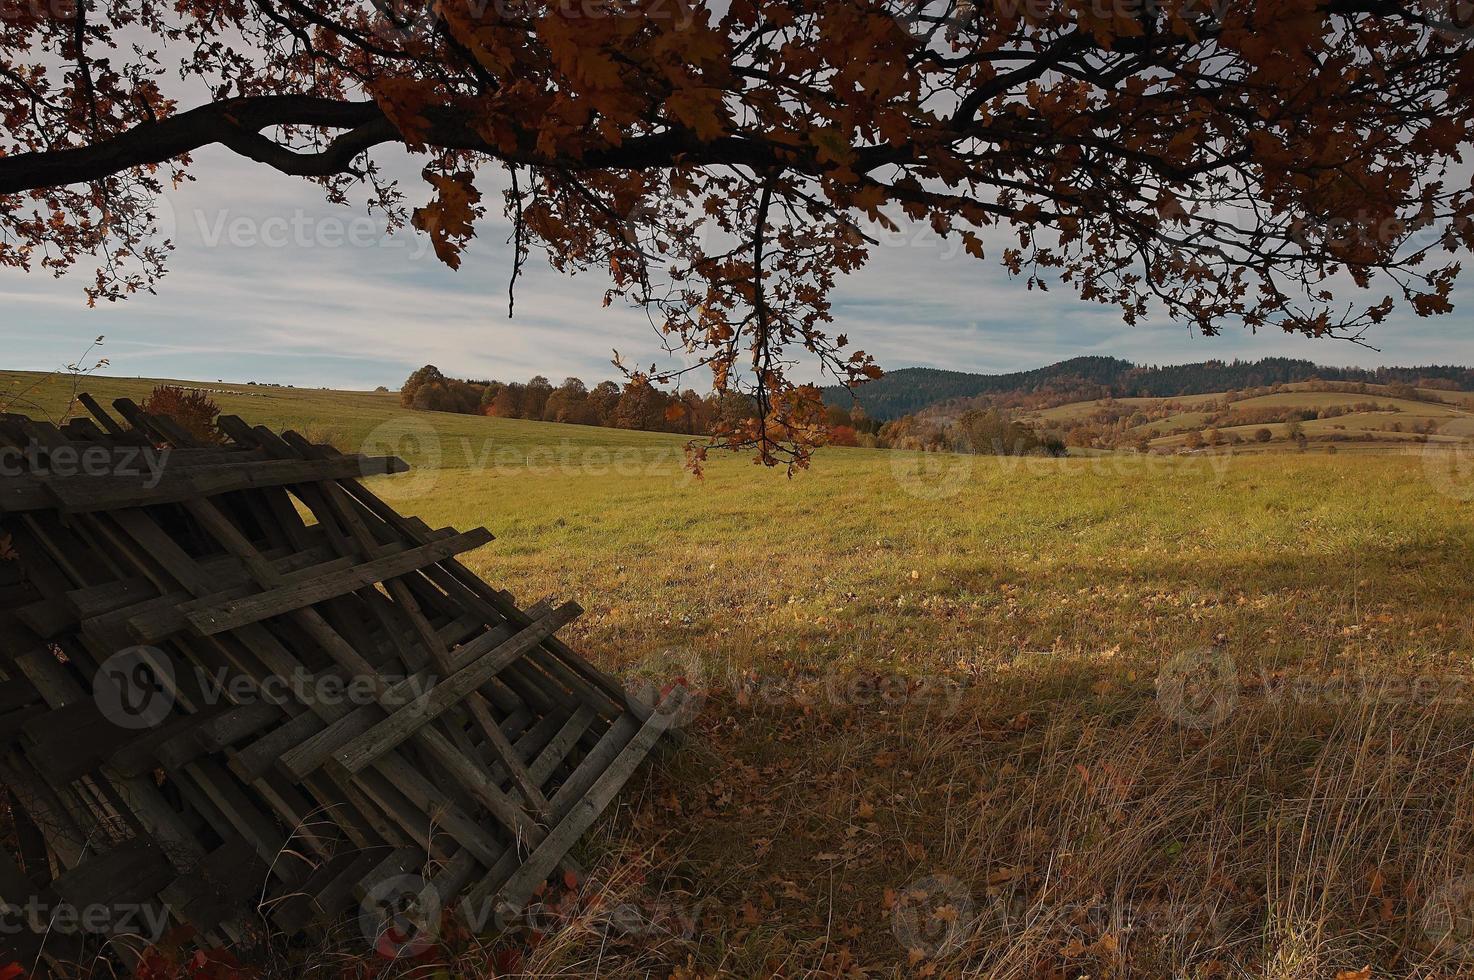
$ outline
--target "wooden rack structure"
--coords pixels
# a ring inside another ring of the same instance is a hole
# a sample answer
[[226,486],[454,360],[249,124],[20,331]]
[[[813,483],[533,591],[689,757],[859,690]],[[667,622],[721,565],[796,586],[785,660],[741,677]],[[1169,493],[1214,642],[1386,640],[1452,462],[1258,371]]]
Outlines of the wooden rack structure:
[[[390,878],[419,874],[441,903],[514,916],[554,872],[666,731],[681,699],[679,689],[652,709],[553,635],[582,611],[573,603],[522,609],[455,559],[492,539],[487,530],[434,530],[384,504],[358,478],[408,469],[394,457],[359,457],[223,416],[218,425],[229,441],[211,446],[123,398],[113,403],[123,422],[83,395],[93,419],[75,418],[60,428],[14,415],[0,416],[0,545],[0,736],[0,791],[8,800],[13,833],[0,849],[0,900],[11,906],[127,906],[155,909],[208,944],[236,943],[263,922],[290,934],[340,916]],[[0,964],[55,955],[33,929],[0,937]],[[128,945],[118,926],[112,945]]]

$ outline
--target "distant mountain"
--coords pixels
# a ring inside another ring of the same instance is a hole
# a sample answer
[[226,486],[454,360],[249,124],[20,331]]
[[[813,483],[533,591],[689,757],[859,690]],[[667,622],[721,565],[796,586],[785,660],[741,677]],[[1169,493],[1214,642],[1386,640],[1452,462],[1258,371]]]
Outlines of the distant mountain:
[[[1380,383],[1435,381],[1474,391],[1474,368],[1455,366],[1389,367],[1370,369],[1329,367],[1298,359],[1273,357],[1255,361],[1209,361],[1184,365],[1147,366],[1112,357],[1082,356],[1028,371],[990,375],[918,367],[898,369],[856,389],[855,395],[871,417],[884,421],[930,408],[989,396],[1004,396],[997,401],[1026,400],[1059,404],[1105,397],[1167,397],[1201,394],[1318,379],[1333,381]],[[823,388],[825,403],[849,408],[853,395],[839,385]]]

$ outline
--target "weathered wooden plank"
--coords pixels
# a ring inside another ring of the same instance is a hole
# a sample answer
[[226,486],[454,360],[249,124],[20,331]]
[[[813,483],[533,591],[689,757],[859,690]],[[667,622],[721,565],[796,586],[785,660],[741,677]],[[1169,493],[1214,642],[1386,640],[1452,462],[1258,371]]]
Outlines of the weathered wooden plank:
[[[279,759],[283,769],[294,777],[300,779],[315,771],[327,762],[333,754],[353,739],[367,732],[385,716],[383,712],[363,706],[333,723],[319,729],[283,752]],[[417,682],[421,675],[391,687],[384,700],[402,698],[407,701],[411,695],[411,682]]]
[[521,910],[541,882],[545,881],[563,857],[613,800],[673,721],[685,697],[685,688],[677,687],[670,692],[640,729],[586,793],[581,794],[560,822],[534,850],[499,890],[495,903],[498,913],[509,917]]
[[268,903],[264,910],[278,927],[289,935],[299,933],[315,922],[336,914],[350,902],[352,889],[384,856],[378,852],[345,851],[332,857],[313,872],[298,890]]
[[482,546],[493,538],[483,527],[379,559],[329,572],[306,581],[288,585],[257,595],[227,601],[215,606],[193,609],[185,615],[200,634],[210,635],[302,608],[373,585],[439,561],[447,557]]
[[469,693],[484,685],[504,667],[582,612],[578,604],[570,602],[496,646],[484,650],[479,638],[467,646],[476,647],[478,655],[473,661],[446,680],[397,710],[371,730],[354,739],[333,757],[348,772],[357,772],[406,739],[423,726],[463,699]]
[[99,854],[89,854],[86,860],[54,881],[52,887],[62,900],[77,907],[139,901],[151,898],[175,877],[175,872],[158,847],[151,842],[139,840],[129,842]]
[[551,742],[542,750],[530,768],[532,778],[536,780],[540,786],[545,784],[550,777],[567,757],[584,733],[591,727],[597,716],[593,710],[585,705],[579,707],[558,732]]
[[128,430],[121,425],[87,392],[80,392],[77,397],[79,402],[91,413],[108,433],[116,439],[125,441],[135,437],[142,438],[142,433]]
[[[236,556],[223,556],[200,562],[201,571],[214,582],[217,590],[200,598],[187,591],[178,591],[139,602],[136,609],[116,609],[108,611],[112,615],[127,618],[129,632],[141,643],[153,643],[190,627],[188,615],[192,610],[219,606],[226,602],[255,594],[254,579]],[[296,584],[354,567],[354,559],[335,556],[326,546],[314,546],[302,551],[284,555],[264,551],[262,557],[268,559],[283,583]],[[384,548],[385,554],[398,554],[410,546],[401,544]]]
[[[324,729],[326,723],[317,715],[309,711],[298,715],[235,754],[231,761],[231,767],[244,781],[251,782],[275,766],[300,745]],[[295,778],[304,778],[310,771],[299,773],[286,765],[285,770]]]
[[17,476],[0,480],[0,514],[55,508],[68,515],[137,506],[150,506],[250,489],[403,472],[409,467],[399,458],[345,456],[322,460],[258,461],[176,469],[167,467],[161,476],[81,475],[62,477]]
[[285,718],[284,710],[275,704],[260,702],[230,708],[159,744],[156,751],[159,762],[164,768],[177,769],[203,756],[218,753],[228,746]]
[[48,777],[59,782],[70,782],[101,765],[113,748],[139,734],[119,727],[106,718],[93,702],[85,701],[52,710],[42,717],[34,720],[23,733],[28,746],[27,754],[38,760],[45,759]]
[[263,862],[270,868],[273,875],[288,885],[300,883],[307,870],[283,848],[288,838],[272,818],[249,797],[227,772],[212,759],[204,758],[186,764],[183,770],[209,797],[211,802],[229,823],[229,828],[219,828],[223,835],[230,829],[247,839]]
[[268,868],[246,838],[238,836],[229,839],[186,873],[178,877],[160,890],[160,898],[183,919],[203,933],[253,914],[271,879]]

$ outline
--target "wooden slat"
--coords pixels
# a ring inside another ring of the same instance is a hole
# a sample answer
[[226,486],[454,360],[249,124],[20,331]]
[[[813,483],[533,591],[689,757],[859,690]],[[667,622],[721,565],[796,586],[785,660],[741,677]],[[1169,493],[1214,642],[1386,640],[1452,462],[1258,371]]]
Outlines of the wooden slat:
[[196,609],[186,613],[189,622],[203,635],[211,635],[308,606],[367,587],[486,544],[493,538],[483,527],[399,553],[316,577],[310,580],[281,587],[262,594],[227,601],[215,606]]
[[82,392],[77,395],[79,401],[113,437],[122,440],[126,440],[135,435],[141,437],[142,433],[131,433],[118,423],[89,393]]
[[79,475],[61,478],[7,477],[0,485],[0,513],[56,508],[67,515],[138,506],[151,506],[243,490],[363,476],[404,472],[409,466],[396,457],[367,457],[345,456],[322,460],[261,461],[177,470],[168,467],[155,486],[151,477]]
[[350,902],[353,887],[383,858],[376,852],[346,851],[335,856],[315,870],[298,890],[270,904],[265,911],[277,926],[289,935],[298,933],[314,922],[337,913]]
[[567,603],[553,613],[479,656],[451,677],[392,713],[389,717],[352,741],[333,757],[347,772],[357,772],[406,739],[423,726],[463,699],[468,694],[485,684],[508,664],[580,614],[583,610],[575,603]]
[[587,705],[580,707],[568,720],[549,744],[541,751],[530,770],[532,776],[540,786],[544,785],[557,768],[567,757],[584,733],[591,727],[597,716]]
[[546,880],[569,849],[588,829],[615,797],[672,723],[685,697],[685,688],[677,687],[670,692],[640,729],[586,793],[582,794],[561,821],[533,851],[500,889],[494,903],[495,910],[509,918],[521,910],[541,882]]

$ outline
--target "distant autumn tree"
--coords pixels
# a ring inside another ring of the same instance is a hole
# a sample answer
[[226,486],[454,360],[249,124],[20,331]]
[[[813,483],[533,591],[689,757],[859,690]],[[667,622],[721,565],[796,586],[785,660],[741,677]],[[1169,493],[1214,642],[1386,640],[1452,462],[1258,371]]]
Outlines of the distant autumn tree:
[[[804,462],[818,392],[788,380],[787,368],[804,355],[847,384],[878,375],[878,367],[829,327],[835,277],[859,269],[879,234],[909,222],[982,257],[990,251],[1031,289],[1061,279],[1086,299],[1116,306],[1129,323],[1160,309],[1210,334],[1232,324],[1353,338],[1405,300],[1418,315],[1446,312],[1457,266],[1445,253],[1474,246],[1468,178],[1448,171],[1471,134],[1471,4],[1452,0],[738,0],[715,4],[677,0],[245,0],[235,3],[50,0],[6,4],[0,20],[0,264],[60,272],[91,256],[99,267],[89,297],[115,299],[156,284],[170,246],[158,238],[154,211],[163,184],[187,178],[192,156],[210,145],[322,185],[333,201],[357,191],[394,226],[410,221],[453,268],[485,215],[483,168],[505,168],[516,272],[535,248],[560,270],[604,269],[613,280],[607,298],[643,303],[689,368],[642,372],[661,384],[692,368],[710,368],[718,391],[746,390],[758,410],[717,433],[725,443],[756,446],[764,462]],[[412,209],[375,165],[374,151],[398,143],[421,158],[428,191]]]
[[522,418],[524,411],[524,400],[525,386],[514,382],[502,386],[490,404],[485,410],[485,414],[502,418]]
[[574,377],[568,377],[557,389],[553,390],[546,400],[542,417],[549,421],[582,424],[594,424],[594,416],[588,402],[588,391],[582,380]]
[[447,379],[444,374],[434,365],[425,365],[412,373],[400,388],[400,399],[402,407],[415,407],[416,399],[427,386],[445,386]]
[[537,420],[542,420],[549,399],[553,392],[552,384],[545,376],[537,375],[530,379],[523,391],[522,410],[522,417]]
[[606,426],[614,426],[614,420],[621,394],[620,386],[612,381],[602,381],[590,391],[588,397],[588,403],[593,416],[594,424]]
[[666,409],[670,402],[669,396],[655,387],[644,377],[636,376],[624,388],[614,413],[613,423],[616,427],[630,429],[658,430],[664,427],[666,420]]

